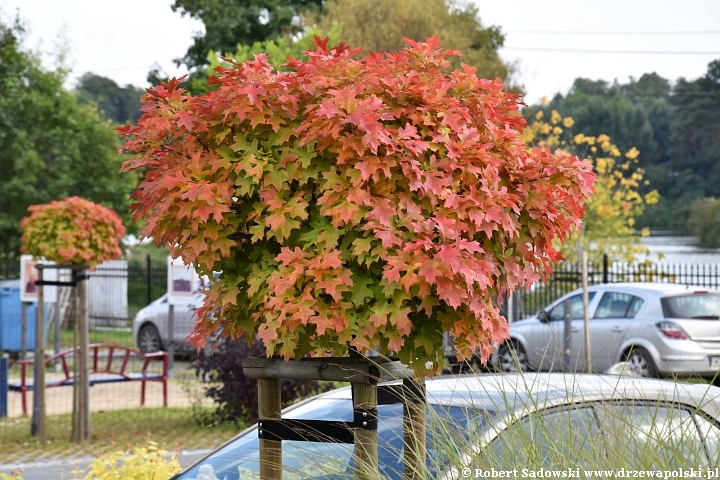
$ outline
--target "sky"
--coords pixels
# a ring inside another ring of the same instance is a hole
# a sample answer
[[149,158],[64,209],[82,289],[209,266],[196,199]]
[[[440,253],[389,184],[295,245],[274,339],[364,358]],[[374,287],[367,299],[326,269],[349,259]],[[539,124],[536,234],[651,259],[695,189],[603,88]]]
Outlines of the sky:
[[[720,58],[720,0],[475,0],[483,25],[498,25],[507,36],[500,56],[518,66],[518,80],[526,89],[525,103],[531,104],[557,93],[567,93],[575,78],[580,77],[625,83],[631,77],[638,78],[644,73],[654,72],[673,81],[680,77],[694,79],[704,74],[710,61]],[[74,68],[70,81],[89,71],[111,78],[121,85],[147,86],[146,75],[152,65],[158,64],[171,76],[186,73],[182,68],[176,68],[172,60],[182,56],[191,44],[193,35],[203,29],[202,23],[171,11],[171,0],[125,0],[118,2],[99,0],[0,0],[5,22],[18,10],[29,30],[26,45],[42,51],[49,67],[54,46],[63,35],[69,47],[69,64]]]

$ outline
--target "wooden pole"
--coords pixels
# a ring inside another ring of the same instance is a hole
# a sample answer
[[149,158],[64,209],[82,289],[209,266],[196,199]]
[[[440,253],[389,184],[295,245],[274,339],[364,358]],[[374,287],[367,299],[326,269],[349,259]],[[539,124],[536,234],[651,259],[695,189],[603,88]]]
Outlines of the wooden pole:
[[590,373],[593,371],[592,366],[591,345],[590,336],[589,313],[588,273],[588,265],[587,252],[583,250],[582,253],[582,290],[583,288],[582,296],[583,304],[584,326],[585,356],[585,372]]
[[426,438],[426,394],[424,378],[410,378],[402,380],[406,393],[405,397],[403,422],[404,426],[404,440],[405,444],[404,457],[404,479],[409,480],[420,480],[425,478]]
[[79,360],[80,374],[79,384],[81,393],[80,402],[81,440],[84,441],[89,440],[90,436],[89,392],[89,366],[88,362],[89,336],[89,332],[87,302],[87,283],[85,279],[86,271],[84,268],[78,271],[79,280],[78,284],[80,295],[80,314],[78,318],[80,324],[79,333],[79,344],[80,356]]
[[[258,381],[258,415],[260,419],[281,419],[281,406],[280,378],[260,378]],[[260,439],[259,442],[260,464],[260,480],[282,480],[282,455],[281,442],[272,440]],[[261,420],[258,426],[261,431],[262,427]]]
[[[79,413],[80,409],[79,404],[80,395],[79,390],[79,383],[77,380],[79,377],[79,368],[78,364],[79,352],[79,291],[76,284],[71,290],[73,310],[74,325],[73,326],[73,338],[74,360],[72,365],[73,371],[73,378],[77,379],[73,383],[73,401],[72,418],[71,441],[76,443],[80,443],[80,417]],[[74,279],[75,274],[74,269],[71,273]]]
[[[354,428],[355,442],[354,447],[355,471],[354,479],[358,480],[374,480],[379,478],[378,459],[378,433],[377,429],[370,430],[362,428]],[[377,383],[352,383],[353,399],[353,408],[372,411],[377,411]]]
[[38,303],[36,311],[35,335],[33,403],[33,409],[31,425],[31,435],[38,435],[40,444],[45,444],[47,440],[46,431],[45,386],[45,361],[44,302],[43,271],[42,266],[36,266],[38,273],[38,279],[40,283],[38,286]]
[[75,359],[76,371],[74,390],[74,404],[73,441],[79,443],[90,439],[89,391],[88,350],[89,346],[87,312],[87,298],[85,277],[86,273],[85,267],[79,267],[72,272],[76,283],[77,298],[76,339]]

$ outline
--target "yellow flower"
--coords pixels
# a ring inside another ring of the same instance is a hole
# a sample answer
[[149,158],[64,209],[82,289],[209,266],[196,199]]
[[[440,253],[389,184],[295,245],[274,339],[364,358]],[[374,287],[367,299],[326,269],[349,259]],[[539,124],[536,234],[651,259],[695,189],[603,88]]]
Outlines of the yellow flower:
[[558,135],[562,134],[563,131],[561,127],[557,126],[556,125],[553,129],[553,133],[554,135]]
[[555,110],[554,109],[551,113],[551,122],[554,126],[562,120],[562,116]]
[[580,133],[576,135],[575,135],[573,140],[578,145],[583,143],[584,142],[586,138],[584,134]]
[[571,128],[574,124],[574,119],[573,121],[572,117],[566,117],[563,121],[563,125],[567,128]]
[[632,160],[637,158],[640,152],[639,151],[636,147],[632,147],[625,155],[625,157]]
[[544,116],[544,112],[542,111],[538,111],[535,116],[536,121],[537,120],[541,120]]

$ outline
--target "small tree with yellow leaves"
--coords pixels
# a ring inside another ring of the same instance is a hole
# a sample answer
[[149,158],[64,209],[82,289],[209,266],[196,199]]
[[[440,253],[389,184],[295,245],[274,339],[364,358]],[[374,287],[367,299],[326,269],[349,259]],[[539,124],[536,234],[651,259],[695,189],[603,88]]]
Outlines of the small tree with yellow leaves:
[[[590,136],[573,131],[574,120],[570,117],[563,118],[557,111],[552,110],[549,121],[545,117],[545,113],[540,109],[524,133],[523,140],[530,145],[543,145],[553,150],[560,150],[566,153],[590,160],[597,176],[595,191],[586,202],[586,211],[582,233],[576,231],[561,250],[568,261],[578,260],[578,241],[587,252],[590,262],[600,261],[604,253],[608,253],[610,261],[636,261],[639,255],[648,254],[647,249],[640,244],[640,240],[634,227],[636,219],[644,212],[646,205],[657,203],[659,195],[655,189],[642,196],[639,191],[641,184],[649,184],[643,180],[644,170],[637,165],[640,152],[634,147],[623,154],[607,135]],[[640,233],[646,237],[650,231],[644,228]]]

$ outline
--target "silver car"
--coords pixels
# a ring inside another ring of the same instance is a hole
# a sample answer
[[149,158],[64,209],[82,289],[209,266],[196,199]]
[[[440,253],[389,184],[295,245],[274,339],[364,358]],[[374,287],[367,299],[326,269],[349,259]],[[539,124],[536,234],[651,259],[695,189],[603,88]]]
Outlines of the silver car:
[[[147,353],[167,349],[170,339],[168,318],[169,314],[168,295],[166,294],[141,309],[137,314],[133,322],[133,333],[137,347],[140,351]],[[181,351],[191,351],[195,349],[187,343],[186,338],[193,329],[196,318],[195,312],[203,303],[205,296],[201,293],[196,293],[191,299],[188,305],[174,305],[174,333],[173,337],[175,349]]]
[[[701,469],[703,474],[718,464],[720,389],[714,386],[621,376],[528,373],[446,376],[427,381],[428,412],[427,417],[427,474],[424,478],[449,479],[495,477],[491,472],[517,470],[515,475],[502,474],[502,478],[587,477],[584,469],[602,468],[659,470],[685,468]],[[283,479],[348,480],[354,478],[353,444],[299,440],[282,441]],[[258,429],[253,426],[170,480],[196,480],[201,479],[238,480],[259,478]],[[402,404],[390,402],[378,406],[379,469],[381,478],[402,480],[404,454]],[[283,419],[353,422],[353,409],[350,388],[343,388],[311,398],[284,410]],[[560,469],[568,474],[553,475],[547,469]],[[534,473],[521,476],[521,467]],[[536,473],[546,468],[544,476]]]
[[[720,369],[720,292],[691,286],[659,283],[618,283],[589,286],[589,319],[592,369],[597,372],[603,372],[616,362],[627,361],[634,372],[647,377],[672,376],[692,376],[714,379]],[[501,345],[492,359],[493,364],[502,371],[527,370],[549,371],[565,369],[583,371],[585,364],[585,348],[582,291],[578,289],[562,297],[532,318],[514,322],[510,325],[510,339]],[[571,320],[569,351],[569,366],[564,365],[565,318],[569,316]]]

